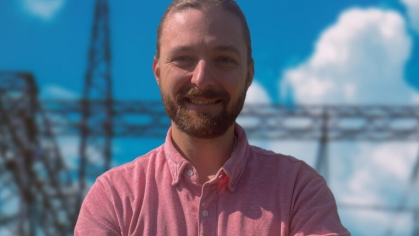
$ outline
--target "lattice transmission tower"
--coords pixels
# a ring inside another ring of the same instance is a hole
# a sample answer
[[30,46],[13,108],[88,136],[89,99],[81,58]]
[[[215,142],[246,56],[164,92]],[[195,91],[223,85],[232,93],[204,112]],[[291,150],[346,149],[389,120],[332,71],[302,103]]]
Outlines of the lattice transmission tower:
[[[107,0],[96,0],[93,25],[91,35],[90,47],[88,53],[88,62],[83,93],[82,106],[82,116],[80,130],[80,145],[79,152],[80,158],[79,177],[79,193],[77,199],[77,206],[80,207],[83,198],[87,192],[89,185],[97,176],[110,168],[112,145],[112,102],[113,98],[112,93],[111,56],[110,37],[109,12]],[[91,131],[91,126],[99,126],[104,132],[100,136]]]
[[[164,137],[170,124],[161,102],[121,101],[113,101],[112,86],[109,12],[107,0],[96,0],[82,100],[72,101],[38,101],[37,90],[32,74],[23,73],[0,72],[0,235],[71,235],[81,202],[94,179],[111,166],[112,150],[112,137]],[[250,138],[265,140],[315,140],[319,142],[319,146],[315,168],[328,179],[328,146],[330,142],[342,140],[361,141],[419,141],[419,108],[412,106],[396,107],[384,106],[298,106],[291,108],[274,105],[263,105],[259,104],[246,106],[240,116],[240,121]],[[64,162],[55,138],[64,135],[80,136],[79,157],[79,166],[76,175],[71,175]],[[412,212],[414,225],[413,236],[419,236],[419,210],[404,207],[390,208],[383,206],[357,206],[346,203],[347,207],[369,208],[395,212],[402,211]],[[411,169],[410,185],[418,185],[419,157]]]
[[74,204],[74,198],[76,190],[73,186],[71,178],[57,146],[50,124],[38,100],[36,87],[32,75],[25,73],[0,73],[0,235],[23,235],[67,235],[71,232],[72,222],[76,215]]

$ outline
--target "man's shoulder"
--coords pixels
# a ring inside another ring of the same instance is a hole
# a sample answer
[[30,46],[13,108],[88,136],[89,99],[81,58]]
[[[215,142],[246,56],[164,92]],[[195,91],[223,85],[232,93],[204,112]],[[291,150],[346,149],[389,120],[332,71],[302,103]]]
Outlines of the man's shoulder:
[[312,175],[314,177],[319,176],[316,170],[309,165],[304,161],[292,156],[279,153],[259,147],[250,145],[250,149],[253,154],[255,161],[277,168],[277,170],[286,170],[287,172],[293,170],[297,172],[301,172],[303,173]]
[[151,165],[155,165],[161,158],[161,154],[163,151],[162,145],[156,148],[143,155],[139,156],[133,160],[124,164],[112,168],[97,178],[100,179],[112,179],[119,178],[117,179],[126,178],[131,178],[136,175],[140,175],[145,174],[146,169]]

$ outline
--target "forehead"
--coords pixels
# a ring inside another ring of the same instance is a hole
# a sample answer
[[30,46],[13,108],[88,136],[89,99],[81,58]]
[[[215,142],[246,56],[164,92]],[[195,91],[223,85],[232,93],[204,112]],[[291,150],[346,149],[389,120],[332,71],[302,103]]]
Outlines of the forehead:
[[217,8],[195,9],[190,8],[183,10],[169,13],[164,23],[160,43],[161,51],[176,46],[186,46],[203,45],[210,46],[229,45],[234,46],[242,50],[246,51],[246,46],[244,38],[243,28],[239,18],[233,14],[225,10]]

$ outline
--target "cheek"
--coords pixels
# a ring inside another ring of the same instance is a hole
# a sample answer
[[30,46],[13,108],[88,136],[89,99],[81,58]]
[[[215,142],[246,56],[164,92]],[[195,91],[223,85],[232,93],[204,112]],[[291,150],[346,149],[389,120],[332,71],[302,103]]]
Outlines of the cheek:
[[242,93],[246,86],[246,78],[240,73],[241,74],[236,74],[226,78],[230,78],[222,81],[224,89],[229,93],[232,98]]
[[184,75],[183,75],[177,71],[172,70],[165,71],[165,73],[162,73],[160,85],[162,90],[167,94],[176,95],[179,90],[184,86],[187,81]]

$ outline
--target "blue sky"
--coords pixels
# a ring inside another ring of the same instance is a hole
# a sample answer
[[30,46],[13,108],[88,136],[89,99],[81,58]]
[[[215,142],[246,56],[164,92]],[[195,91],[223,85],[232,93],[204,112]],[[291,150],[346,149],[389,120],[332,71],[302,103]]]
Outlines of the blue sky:
[[[419,104],[419,0],[305,0],[283,1],[271,0],[257,1],[238,1],[247,17],[252,36],[256,74],[246,102],[278,103],[282,102],[327,104]],[[14,71],[19,70],[30,71],[35,75],[42,98],[76,98],[80,96],[87,64],[87,52],[93,15],[94,0],[1,0],[0,5],[0,70]],[[114,96],[118,99],[157,100],[160,96],[151,69],[155,48],[156,28],[160,18],[170,1],[166,0],[144,1],[123,1],[109,0],[111,20],[112,64],[114,87]],[[417,155],[419,146],[415,143],[393,143],[377,144],[360,143],[340,144],[331,146],[331,156],[339,157],[333,164],[334,179],[330,184],[338,201],[373,202],[397,204],[401,197],[394,192],[404,192],[409,169]],[[372,225],[385,225],[395,222],[395,235],[407,235],[412,224],[410,215],[396,215],[379,212],[357,211],[341,209],[342,219],[354,235],[383,235],[386,228],[377,231]],[[252,140],[255,144],[287,154],[291,154],[312,164],[317,143],[267,142]],[[134,158],[162,142],[158,140],[151,141],[125,140],[115,140],[116,165]],[[67,137],[59,139],[65,156],[77,156],[77,139]],[[410,195],[419,193],[416,188]]]
[[[50,86],[61,86],[76,94],[81,91],[82,79],[86,69],[86,58],[91,26],[94,1],[42,0],[7,0],[0,3],[0,28],[3,32],[0,42],[0,69],[15,70],[28,70],[33,71],[46,96]],[[282,79],[284,71],[303,62],[310,57],[315,49],[315,44],[324,30],[333,25],[342,13],[351,8],[357,7],[363,9],[374,8],[396,11],[407,18],[406,9],[402,3],[395,0],[381,1],[374,0],[352,1],[317,1],[302,0],[298,1],[266,1],[262,4],[255,4],[250,1],[241,1],[240,3],[247,17],[252,34],[253,45],[256,62],[256,81],[260,83],[267,92],[271,101],[281,102],[282,95],[277,83]],[[150,70],[155,47],[155,30],[160,17],[169,1],[114,1],[110,0],[111,20],[111,31],[114,89],[115,98],[124,99],[159,99],[158,89]],[[414,75],[404,79],[419,88],[418,82],[412,80]]]

